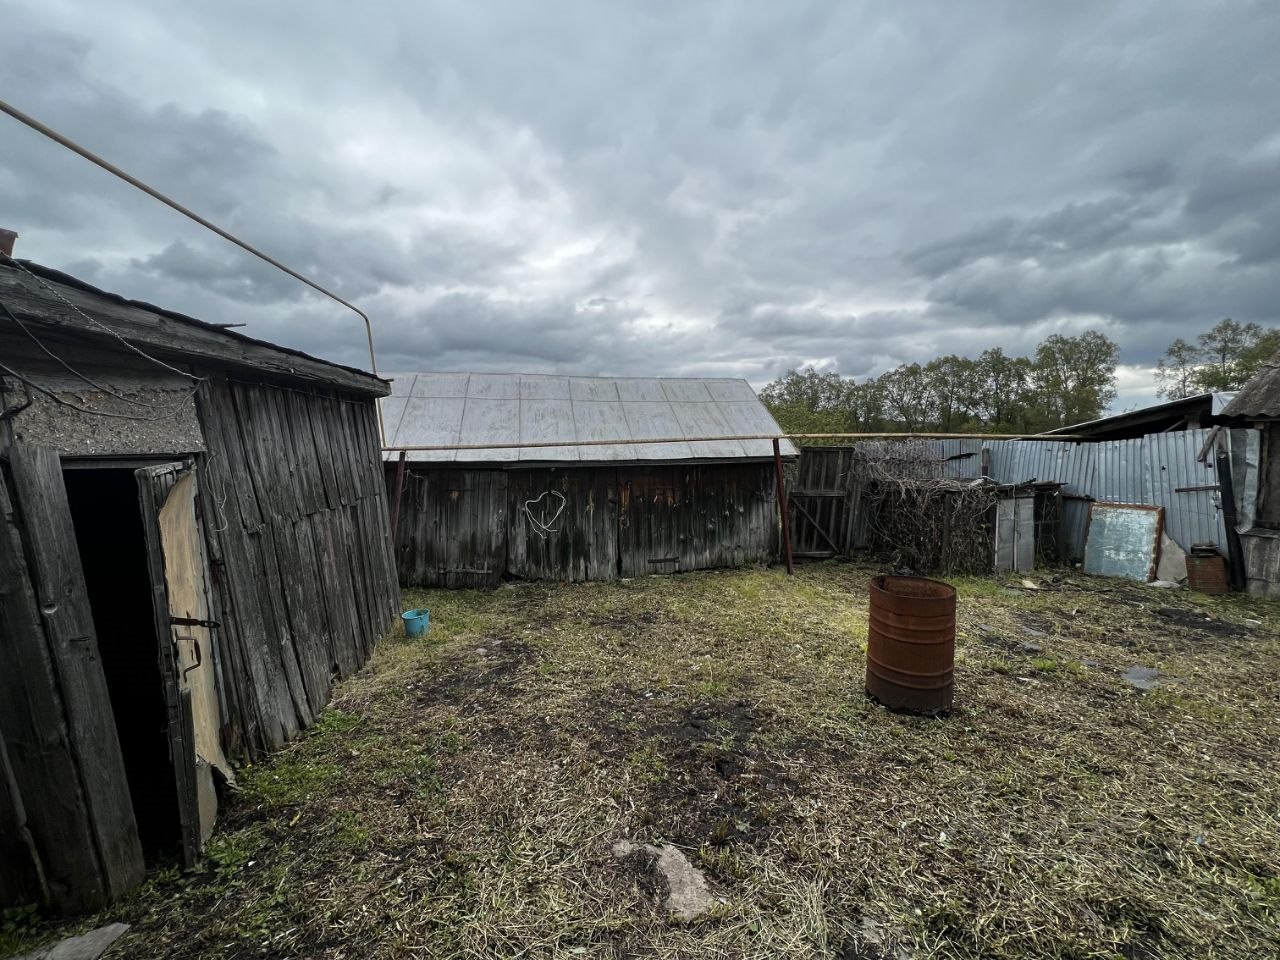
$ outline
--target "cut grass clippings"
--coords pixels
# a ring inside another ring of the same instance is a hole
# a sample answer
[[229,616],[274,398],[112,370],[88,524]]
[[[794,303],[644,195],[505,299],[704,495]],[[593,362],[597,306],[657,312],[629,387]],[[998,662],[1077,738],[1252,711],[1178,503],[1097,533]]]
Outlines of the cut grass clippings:
[[[160,871],[136,896],[79,926],[122,920],[134,926],[117,949],[122,957],[441,957],[894,957],[1024,958],[1256,957],[1280,955],[1280,607],[1243,597],[1213,598],[1082,576],[1039,574],[1031,591],[1018,580],[958,579],[957,711],[944,720],[893,715],[863,697],[869,567],[835,562],[803,567],[793,579],[776,570],[676,575],[609,584],[509,586],[494,592],[405,592],[405,605],[432,608],[432,631],[424,641],[386,640],[364,671],[337,687],[333,705],[311,732],[267,762],[244,768],[200,869]],[[692,924],[668,917],[658,883],[610,853],[617,839],[676,844],[705,872],[720,905]],[[65,931],[26,915],[14,917],[10,946]],[[1159,669],[1159,686],[1140,692],[1121,677],[1133,665]]]

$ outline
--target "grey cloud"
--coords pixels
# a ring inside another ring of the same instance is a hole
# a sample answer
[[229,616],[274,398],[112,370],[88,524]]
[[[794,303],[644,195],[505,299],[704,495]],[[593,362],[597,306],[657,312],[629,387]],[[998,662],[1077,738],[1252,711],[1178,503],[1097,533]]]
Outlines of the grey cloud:
[[[9,98],[370,310],[387,367],[530,369],[632,374],[725,372],[763,381],[813,359],[861,376],[944,352],[1033,349],[1037,335],[1100,317],[1130,363],[1148,364],[1174,336],[1191,336],[1223,315],[1273,324],[1280,285],[1280,135],[1271,92],[1280,88],[1280,7],[1178,3],[989,4],[977,10],[943,2],[896,6],[837,2],[663,4],[398,3],[363,19],[322,8],[229,1],[216,7],[53,7],[39,14],[1,0],[0,86]],[[0,126],[0,217],[23,235],[20,251],[55,266],[80,265],[91,281],[192,314],[248,322],[250,332],[349,362],[362,362],[360,335],[344,312],[23,130]]]

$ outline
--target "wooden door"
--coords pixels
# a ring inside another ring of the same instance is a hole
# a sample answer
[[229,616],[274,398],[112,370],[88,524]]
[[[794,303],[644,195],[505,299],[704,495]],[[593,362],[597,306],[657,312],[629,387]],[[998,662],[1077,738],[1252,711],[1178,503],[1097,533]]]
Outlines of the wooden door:
[[184,859],[193,863],[212,831],[218,812],[214,770],[231,780],[230,767],[223,754],[221,745],[214,624],[210,611],[207,566],[196,508],[196,476],[190,464],[173,463],[136,470],[151,577],[153,604],[168,719],[170,749],[177,788]]
[[57,450],[14,443],[9,452],[9,488],[0,480],[0,730],[7,739],[9,809],[19,815],[29,847],[41,861],[48,899],[61,909],[75,911],[97,908],[142,881],[144,863],[113,713]]

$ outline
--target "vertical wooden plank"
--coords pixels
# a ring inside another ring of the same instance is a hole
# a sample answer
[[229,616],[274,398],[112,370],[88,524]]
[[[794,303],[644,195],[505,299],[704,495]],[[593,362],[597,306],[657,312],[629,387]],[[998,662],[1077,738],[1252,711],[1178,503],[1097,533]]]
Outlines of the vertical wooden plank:
[[[3,475],[0,471],[0,638],[0,731],[13,784],[14,803],[23,802],[23,814],[13,813],[27,831],[42,872],[49,902],[57,909],[72,912],[91,909],[104,903],[108,895],[75,760],[52,661],[22,547],[17,518]],[[8,842],[26,844],[25,834],[8,835]],[[21,881],[15,864],[15,887]]]
[[2,730],[0,730],[0,905],[48,904],[51,899],[34,836],[28,826],[25,807],[12,770]]
[[144,864],[110,700],[103,671],[58,456],[55,450],[15,444],[9,453],[15,496],[27,537],[24,543],[63,701],[73,752],[78,766],[108,895],[118,896],[139,883],[144,876]]
[[168,604],[163,546],[159,516],[164,499],[173,479],[171,470],[163,476],[155,476],[155,468],[144,468],[136,471],[152,595],[152,604],[157,652],[164,692],[169,748],[175,783],[179,817],[180,839],[184,861],[188,867],[198,862],[202,844],[200,810],[197,781],[194,725],[190,692],[181,690],[177,654],[170,639],[172,614]]

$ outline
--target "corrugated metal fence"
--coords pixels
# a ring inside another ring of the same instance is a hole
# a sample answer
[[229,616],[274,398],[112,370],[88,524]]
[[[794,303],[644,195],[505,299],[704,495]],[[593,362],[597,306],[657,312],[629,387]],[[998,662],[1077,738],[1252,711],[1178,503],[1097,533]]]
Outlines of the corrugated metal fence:
[[[1040,440],[956,440],[914,441],[938,462],[938,475],[970,480],[982,476],[982,449],[987,448],[992,478],[1001,483],[1062,482],[1064,499],[1063,540],[1068,557],[1082,557],[1091,500],[1164,506],[1166,532],[1185,550],[1198,543],[1213,543],[1226,553],[1226,537],[1215,467],[1195,459],[1208,438],[1208,429],[1150,434],[1141,438],[1090,443]],[[1254,430],[1232,430],[1231,447],[1238,509],[1242,517],[1251,516],[1257,486],[1256,453],[1259,435]],[[800,476],[840,476],[847,491],[854,480],[848,466],[853,451],[874,457],[885,442],[873,441],[852,447],[807,447],[802,450]],[[838,521],[843,532],[865,528],[855,515],[843,515]],[[843,500],[845,511],[858,511],[862,498],[853,495]],[[822,471],[816,461],[835,460],[841,469]]]

